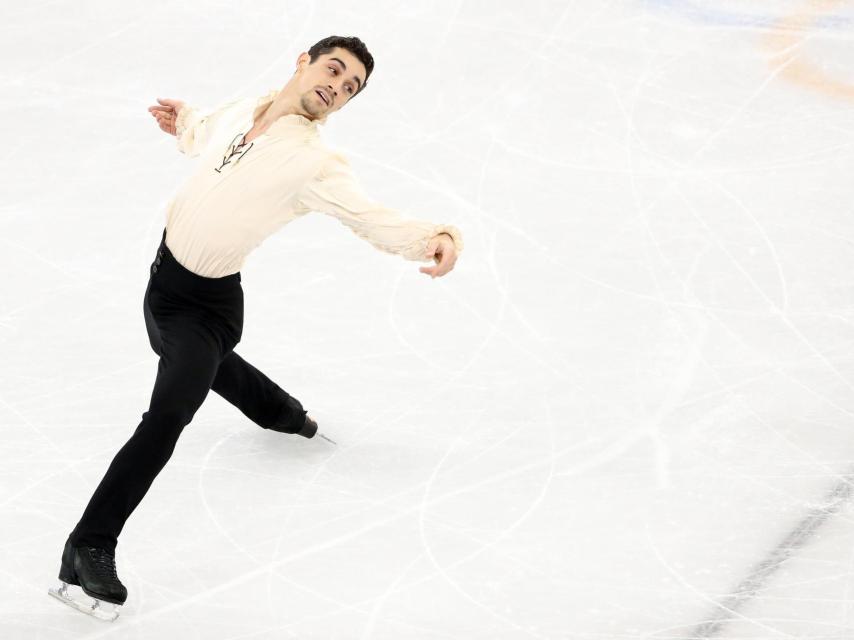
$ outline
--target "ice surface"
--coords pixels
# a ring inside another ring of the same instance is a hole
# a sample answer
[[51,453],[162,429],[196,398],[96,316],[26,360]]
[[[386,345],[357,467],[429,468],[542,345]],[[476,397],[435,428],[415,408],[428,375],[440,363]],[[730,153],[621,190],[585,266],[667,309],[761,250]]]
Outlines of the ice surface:
[[[643,638],[854,638],[854,517],[848,484],[854,473],[854,10],[847,3],[782,1],[390,2],[119,3],[89,0],[9,4],[0,27],[0,128],[6,145],[0,160],[0,345],[0,463],[0,638],[17,639],[83,637],[350,640],[631,640]],[[192,166],[146,112],[159,95],[207,105],[285,85],[300,52],[329,34],[359,35],[377,60],[367,91],[330,118],[322,136],[350,158],[368,194],[415,217],[459,225],[467,245],[453,272],[432,281],[418,264],[378,252],[330,217],[314,213],[284,228],[253,253],[242,272],[247,311],[240,353],[300,399],[338,446],[261,429],[212,392],[120,537],[116,567],[130,594],[119,619],[108,627],[45,597],[57,580],[62,546],[113,456],[130,436],[147,408],[158,362],[145,337],[142,297],[170,198]]]

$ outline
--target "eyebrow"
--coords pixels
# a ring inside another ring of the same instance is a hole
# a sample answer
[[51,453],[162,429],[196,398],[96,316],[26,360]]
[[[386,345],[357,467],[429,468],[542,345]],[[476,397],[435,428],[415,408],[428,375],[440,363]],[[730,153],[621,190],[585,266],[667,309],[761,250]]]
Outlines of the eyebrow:
[[[343,61],[336,57],[332,57],[328,60],[338,62],[343,68],[346,72],[346,65]],[[361,89],[362,83],[359,77],[354,75],[354,78],[358,84],[357,92]]]

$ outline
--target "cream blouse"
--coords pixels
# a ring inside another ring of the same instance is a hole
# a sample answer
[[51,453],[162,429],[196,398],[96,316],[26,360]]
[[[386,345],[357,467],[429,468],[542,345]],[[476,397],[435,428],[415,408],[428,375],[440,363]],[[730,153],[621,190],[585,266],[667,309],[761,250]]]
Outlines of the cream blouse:
[[275,88],[263,97],[240,99],[226,103],[205,114],[187,104],[179,110],[176,125],[178,150],[192,157],[201,156],[198,166],[166,206],[166,244],[179,263],[200,276],[219,277],[240,271],[249,253],[280,228],[300,216],[315,210],[334,216],[360,237],[378,249],[414,261],[433,262],[424,255],[428,241],[440,232],[449,233],[459,253],[463,248],[462,235],[456,226],[403,217],[397,210],[385,207],[369,198],[362,190],[347,159],[321,142],[318,127],[325,119],[312,120],[300,114],[288,114],[278,118],[262,135],[241,147],[242,135],[251,129],[256,119],[280,91]]

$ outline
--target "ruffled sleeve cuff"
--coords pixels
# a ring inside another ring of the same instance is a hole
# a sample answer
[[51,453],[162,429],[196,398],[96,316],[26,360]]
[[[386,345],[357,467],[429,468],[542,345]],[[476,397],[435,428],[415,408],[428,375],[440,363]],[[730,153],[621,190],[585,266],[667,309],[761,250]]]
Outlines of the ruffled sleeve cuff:
[[446,233],[452,237],[457,254],[460,254],[463,250],[464,244],[461,232],[456,226],[448,224],[440,224],[435,226],[434,232],[434,236],[441,233]]
[[188,105],[183,105],[179,111],[176,120],[176,138],[178,150],[183,153],[191,153],[193,150],[193,129],[201,121],[201,115],[198,110]]

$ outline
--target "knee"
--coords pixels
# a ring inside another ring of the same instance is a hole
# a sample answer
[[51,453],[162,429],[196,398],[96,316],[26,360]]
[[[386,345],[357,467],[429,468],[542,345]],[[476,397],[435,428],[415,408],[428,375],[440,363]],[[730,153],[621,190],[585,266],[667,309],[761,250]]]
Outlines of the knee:
[[132,436],[138,451],[142,452],[145,460],[152,464],[163,466],[171,456],[183,430],[190,420],[186,412],[177,411],[150,410],[143,413],[142,420]]
[[193,412],[185,408],[153,408],[143,413],[143,418],[140,427],[147,427],[147,430],[155,437],[159,439],[177,439],[184,427],[192,420]]

